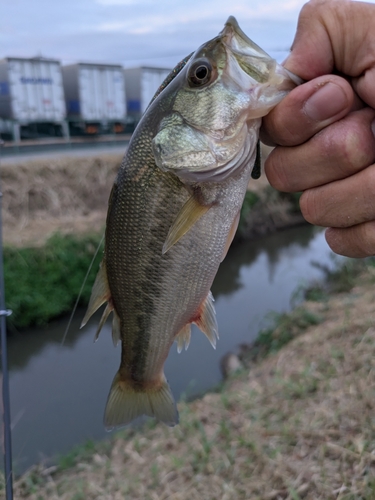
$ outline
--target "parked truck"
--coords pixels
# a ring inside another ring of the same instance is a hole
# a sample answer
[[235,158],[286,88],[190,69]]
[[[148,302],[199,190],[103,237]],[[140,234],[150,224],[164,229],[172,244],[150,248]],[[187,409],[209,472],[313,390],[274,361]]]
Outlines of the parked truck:
[[170,69],[153,67],[138,67],[134,68],[124,69],[127,106],[127,110],[128,116],[132,118],[136,124],[143,114],[158,88],[171,71]]
[[0,132],[4,135],[13,135],[13,139],[18,141],[21,137],[34,137],[42,135],[60,135],[68,136],[68,128],[65,120],[66,112],[60,62],[56,60],[41,58],[28,58],[8,57],[0,61]]
[[102,64],[78,63],[62,67],[63,82],[66,102],[67,114],[70,130],[72,134],[120,133],[125,131],[126,123],[126,101],[123,69],[120,65]]

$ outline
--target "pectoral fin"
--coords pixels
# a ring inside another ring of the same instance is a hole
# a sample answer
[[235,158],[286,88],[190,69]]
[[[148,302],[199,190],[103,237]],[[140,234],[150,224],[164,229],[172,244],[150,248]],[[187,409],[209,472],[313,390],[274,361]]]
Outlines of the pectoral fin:
[[214,349],[216,349],[216,341],[219,337],[215,309],[213,304],[214,300],[211,292],[209,292],[200,309],[199,317],[193,321],[198,327],[206,336],[210,342]]
[[188,232],[191,228],[212,206],[203,205],[196,200],[194,196],[191,196],[181,209],[176,219],[170,229],[163,247],[162,253],[165,254],[173,245],[177,243],[182,236]]

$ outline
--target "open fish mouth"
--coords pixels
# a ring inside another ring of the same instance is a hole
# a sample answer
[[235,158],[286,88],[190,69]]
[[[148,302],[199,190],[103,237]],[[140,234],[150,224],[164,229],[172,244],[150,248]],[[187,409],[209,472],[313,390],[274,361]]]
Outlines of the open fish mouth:
[[[248,37],[240,27],[235,17],[231,15],[226,22],[224,28],[221,33],[222,39],[224,44],[234,56],[243,71],[259,83],[265,83],[270,80],[270,75],[278,72],[278,68],[282,68],[283,80],[287,74],[293,84],[300,85],[304,81],[286,69],[277,65],[276,61],[266,52]],[[290,90],[295,86],[291,86],[284,90]]]
[[271,59],[270,55],[268,54],[249,38],[240,27],[234,16],[230,16],[226,22],[221,34],[223,41],[230,49],[234,53],[239,57],[251,56],[260,59],[266,58]]
[[221,33],[222,40],[227,49],[235,58],[243,71],[257,82],[264,83],[269,79],[269,74],[275,67],[276,63],[267,53],[251,40],[243,31],[234,17],[230,16],[226,22],[223,30]]

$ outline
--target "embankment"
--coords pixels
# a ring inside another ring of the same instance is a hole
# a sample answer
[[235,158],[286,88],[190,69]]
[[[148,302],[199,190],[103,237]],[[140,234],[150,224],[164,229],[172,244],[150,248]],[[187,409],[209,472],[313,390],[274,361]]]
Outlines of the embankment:
[[[89,443],[60,458],[53,467],[35,466],[15,482],[15,498],[31,500],[89,500],[110,499],[175,500],[217,498],[225,500],[294,500],[310,499],[341,500],[372,500],[375,496],[375,433],[374,429],[375,353],[375,282],[374,263],[359,263],[360,271],[346,264],[334,288],[312,288],[308,294],[309,299],[289,315],[281,316],[274,328],[261,332],[257,344],[243,351],[241,372],[231,378],[219,390],[191,403],[179,402],[181,424],[172,429],[153,423],[139,430],[133,429],[114,434],[110,440],[100,443]],[[263,189],[251,192],[245,204],[242,226],[251,220],[246,217],[257,210],[262,214],[261,201],[274,194],[265,186],[269,194],[265,195]],[[71,202],[80,204],[80,218],[86,231],[100,232],[104,221],[90,227],[87,220],[91,210],[84,206],[94,199],[94,182],[90,190],[86,187],[85,196],[92,196],[91,200],[75,200],[67,195]],[[69,223],[59,225],[59,213],[63,217],[62,203],[59,197],[50,227],[65,234],[75,233],[75,217],[72,210]],[[39,250],[49,248],[44,243],[47,236],[11,238],[11,230],[6,241],[16,244],[39,245]],[[23,228],[31,228],[38,216],[49,221],[49,214],[31,202]],[[50,192],[45,182],[41,181],[40,190],[53,208],[52,200],[61,195],[58,182]],[[67,264],[71,258],[64,245],[70,238],[63,236],[55,239],[55,248],[61,248],[60,262],[65,254]],[[55,291],[49,289],[48,294],[58,293],[61,278],[55,276]],[[270,219],[276,228],[280,221],[273,214]],[[19,227],[20,222],[13,213],[13,225]],[[3,482],[0,486],[0,498],[4,498]],[[22,267],[22,275],[32,265]],[[19,248],[18,255],[26,258]],[[78,246],[72,251],[79,254]]]
[[263,333],[255,356],[250,354],[242,372],[232,378],[219,390],[191,403],[179,402],[180,424],[173,429],[154,423],[141,429],[124,431],[113,435],[112,439],[101,443],[90,443],[74,450],[52,467],[35,466],[15,483],[15,498],[34,500],[108,499],[179,500],[223,499],[228,500],[300,500],[304,499],[347,500],[372,500],[375,496],[375,433],[374,429],[375,351],[375,291],[374,263],[364,264],[360,273],[349,266],[345,267],[335,289],[317,289],[309,291],[318,301],[307,301],[289,315],[283,315],[273,329]]
[[[71,158],[62,156],[51,159],[25,160],[8,164],[5,161],[1,168],[1,177],[3,196],[3,228],[5,245],[19,247],[42,246],[54,233],[81,235],[89,233],[99,233],[103,231],[109,194],[123,156],[106,154],[96,156]],[[244,203],[238,235],[238,239],[247,239],[266,234],[275,230],[302,222],[302,218],[298,208],[298,196],[278,192],[271,188],[264,175],[258,180],[251,180],[248,194]],[[270,148],[263,146],[262,150],[263,158],[267,158]]]
[[4,161],[1,170],[1,177],[3,196],[3,228],[5,244],[18,247],[33,246],[42,246],[52,234],[58,232],[62,234],[71,234],[100,233],[104,228],[108,197],[117,171],[122,159],[121,155],[107,155],[84,158],[58,157],[54,159],[42,159],[8,164]]
[[[5,277],[7,306],[14,311],[9,323],[16,327],[44,324],[53,318],[70,310],[76,299],[94,253],[104,231],[108,197],[117,171],[121,162],[121,156],[108,154],[87,158],[74,158],[64,157],[7,164],[2,165],[3,216],[5,251]],[[244,203],[238,231],[234,243],[259,236],[303,221],[298,208],[298,197],[277,192],[270,187],[264,175],[259,181],[251,181]],[[97,266],[96,262],[81,295],[81,305],[87,304]],[[264,157],[269,150],[264,148]]]

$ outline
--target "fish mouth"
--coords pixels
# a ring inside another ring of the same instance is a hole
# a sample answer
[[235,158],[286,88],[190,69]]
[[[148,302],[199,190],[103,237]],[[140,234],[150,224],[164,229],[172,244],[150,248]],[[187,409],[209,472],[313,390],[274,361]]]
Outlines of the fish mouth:
[[238,22],[234,16],[229,16],[221,33],[223,39],[228,46],[233,50],[239,54],[244,55],[248,55],[255,56],[263,58],[271,59],[271,56],[268,54],[250,39],[239,26]]
[[249,38],[240,27],[235,17],[231,15],[226,22],[225,26],[220,35],[225,46],[230,50],[244,72],[259,83],[266,83],[274,72],[282,74],[284,79],[287,77],[292,86],[287,85],[287,90],[291,90],[294,86],[304,83],[303,79],[281,66],[279,67],[274,59],[266,52]]
[[243,71],[254,80],[259,83],[266,83],[269,79],[270,75],[274,72],[276,64],[273,58],[262,49],[248,37],[240,27],[235,17],[231,15],[226,22],[221,34],[222,41],[226,47],[228,52],[232,54]]

